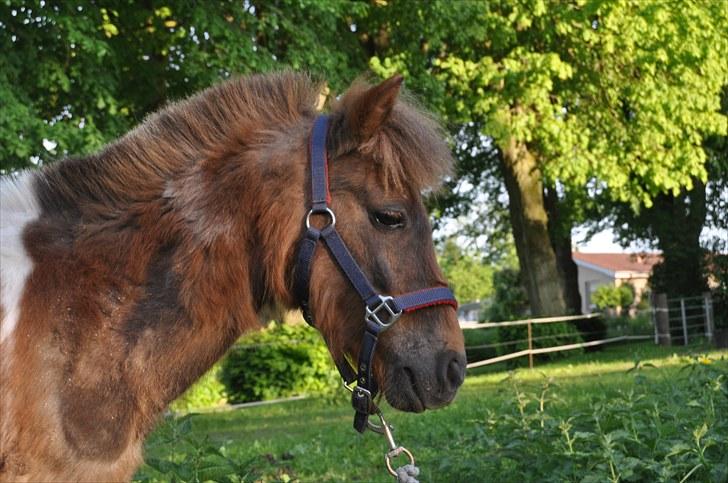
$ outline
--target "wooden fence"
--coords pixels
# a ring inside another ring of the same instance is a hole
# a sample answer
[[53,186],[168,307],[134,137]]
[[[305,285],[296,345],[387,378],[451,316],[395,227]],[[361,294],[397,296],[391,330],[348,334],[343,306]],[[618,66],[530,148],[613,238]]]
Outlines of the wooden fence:
[[[669,299],[662,293],[653,297],[653,306],[649,309],[654,328],[654,335],[644,334],[625,334],[582,342],[535,348],[533,346],[533,341],[564,336],[560,334],[537,337],[533,336],[533,325],[581,321],[603,316],[601,313],[582,315],[525,319],[513,321],[477,323],[461,321],[460,325],[463,330],[484,330],[518,326],[527,326],[527,337],[521,340],[469,346],[465,349],[492,348],[526,342],[527,349],[517,351],[469,363],[466,367],[473,368],[493,364],[525,356],[529,357],[529,367],[534,368],[534,355],[598,346],[618,342],[636,340],[648,340],[654,338],[655,344],[669,345],[679,340],[686,346],[691,338],[703,337],[712,342],[714,333],[712,300],[709,293],[700,296]],[[578,330],[571,335],[582,335]]]

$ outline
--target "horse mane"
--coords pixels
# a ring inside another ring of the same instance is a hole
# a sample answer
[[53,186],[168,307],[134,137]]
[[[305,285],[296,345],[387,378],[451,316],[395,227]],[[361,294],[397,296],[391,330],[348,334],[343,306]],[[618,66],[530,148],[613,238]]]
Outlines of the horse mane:
[[[284,71],[276,73],[261,74],[230,79],[183,100],[171,103],[159,111],[150,115],[137,127],[96,154],[83,158],[73,158],[44,167],[40,182],[45,185],[41,193],[41,204],[50,211],[78,211],[81,200],[119,208],[135,201],[145,201],[160,195],[160,187],[169,177],[181,172],[200,159],[241,152],[275,138],[275,133],[288,130],[303,118],[316,115],[323,84],[315,81],[307,74]],[[349,150],[353,148],[374,159],[378,165],[385,186],[401,190],[407,187],[415,192],[432,191],[451,172],[452,160],[442,129],[433,117],[425,113],[410,96],[404,94],[397,102],[388,120],[373,137],[359,146],[351,146],[349,141],[332,136],[332,142]],[[371,86],[359,79],[340,99],[331,103],[332,118],[340,117],[350,100],[360,95]]]
[[78,209],[79,200],[89,201],[107,206],[123,206],[135,201],[145,201],[154,196],[159,196],[160,184],[202,159],[242,151],[268,139],[266,130],[284,130],[306,115],[314,115],[320,88],[308,75],[290,72],[234,77],[183,100],[170,103],[160,110],[148,116],[142,123],[122,137],[108,145],[98,153],[83,158],[70,158],[44,167],[40,178],[44,188],[40,194],[52,199],[40,201],[48,210]]

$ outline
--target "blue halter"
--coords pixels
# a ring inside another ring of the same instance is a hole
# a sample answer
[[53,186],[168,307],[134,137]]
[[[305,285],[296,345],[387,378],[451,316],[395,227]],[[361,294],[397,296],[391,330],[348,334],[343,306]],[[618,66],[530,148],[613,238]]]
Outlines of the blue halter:
[[[331,199],[328,184],[328,167],[326,141],[329,116],[321,115],[314,122],[310,148],[312,195],[312,206],[306,217],[306,233],[300,243],[294,277],[294,292],[308,325],[315,326],[309,307],[309,288],[311,264],[318,242],[322,241],[365,305],[364,317],[366,322],[356,375],[347,360],[334,360],[346,386],[352,391],[352,405],[355,411],[354,428],[361,433],[366,429],[369,415],[375,411],[373,400],[379,390],[372,376],[372,362],[379,334],[396,322],[402,314],[436,305],[449,305],[457,309],[457,303],[451,290],[446,287],[432,287],[396,296],[381,295],[376,291],[352,256],[345,244],[335,229],[336,216],[329,206]],[[310,225],[310,218],[314,213],[328,216],[328,224],[320,230]],[[352,387],[354,380],[358,384]]]

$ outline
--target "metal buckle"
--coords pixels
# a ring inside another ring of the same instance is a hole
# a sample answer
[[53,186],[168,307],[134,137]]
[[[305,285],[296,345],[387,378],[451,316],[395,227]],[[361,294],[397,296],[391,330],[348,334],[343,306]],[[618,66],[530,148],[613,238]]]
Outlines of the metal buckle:
[[379,408],[373,402],[370,391],[361,387],[353,385],[355,382],[347,383],[344,379],[343,386],[352,393],[352,405],[356,411],[368,413],[370,408],[374,407],[376,412],[380,412]]
[[360,413],[369,414],[372,402],[371,392],[365,389],[358,386],[353,388],[352,397],[352,405],[355,410]]
[[342,378],[342,383],[344,388],[350,392],[354,393],[354,387],[355,389],[354,383],[355,381],[350,382],[352,383],[347,383],[347,381],[346,380]]
[[310,227],[310,219],[313,214],[327,214],[330,219],[330,223],[324,226],[322,229],[328,226],[335,226],[336,222],[336,218],[334,212],[330,208],[326,207],[324,210],[320,210],[314,211],[312,208],[307,215],[305,221],[306,228],[309,229]]
[[[373,309],[368,306],[365,307],[365,320],[380,326],[385,329],[395,323],[402,314],[402,310],[396,311],[390,306],[389,302],[393,302],[393,298],[390,296],[385,296],[379,295],[380,303],[375,307]],[[385,309],[387,318],[385,321],[381,319],[380,312]]]

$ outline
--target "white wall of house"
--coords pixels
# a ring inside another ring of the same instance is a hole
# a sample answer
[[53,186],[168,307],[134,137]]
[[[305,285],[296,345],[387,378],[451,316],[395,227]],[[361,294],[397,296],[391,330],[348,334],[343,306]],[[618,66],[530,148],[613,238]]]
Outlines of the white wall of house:
[[594,292],[599,286],[606,285],[615,286],[614,272],[603,268],[584,263],[586,262],[577,261],[579,289],[582,301],[582,313],[587,314],[593,312],[591,299]]
[[474,322],[478,322],[480,320],[480,316],[482,309],[482,304],[479,300],[475,302],[471,302],[460,304],[457,311],[458,315],[458,319],[462,321]]
[[644,272],[616,271],[611,270],[579,260],[575,260],[578,271],[578,275],[579,289],[582,301],[582,312],[586,314],[596,311],[592,301],[592,296],[596,289],[602,285],[619,286],[625,283],[631,283],[635,289],[635,303],[640,301],[643,293],[648,289],[648,282],[649,274]]

